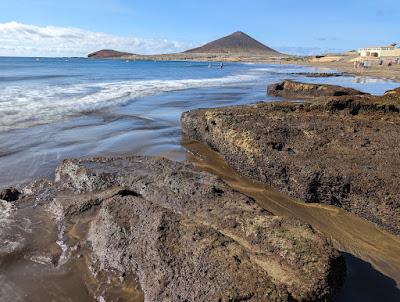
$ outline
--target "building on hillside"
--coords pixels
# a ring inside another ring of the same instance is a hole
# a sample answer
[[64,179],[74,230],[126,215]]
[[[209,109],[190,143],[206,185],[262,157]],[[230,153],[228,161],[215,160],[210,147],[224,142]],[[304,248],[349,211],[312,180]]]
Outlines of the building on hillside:
[[400,57],[400,48],[397,48],[395,43],[387,46],[360,48],[358,51],[359,55],[363,57]]

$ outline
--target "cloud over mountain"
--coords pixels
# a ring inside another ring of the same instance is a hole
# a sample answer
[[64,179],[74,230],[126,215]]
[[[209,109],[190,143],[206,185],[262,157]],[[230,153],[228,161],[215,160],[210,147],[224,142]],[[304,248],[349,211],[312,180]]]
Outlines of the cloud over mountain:
[[132,37],[117,36],[104,33],[88,31],[77,28],[67,27],[46,26],[44,27],[13,22],[0,23],[0,56],[86,56],[86,54],[99,49],[108,48],[120,50],[135,53],[145,54],[158,53],[168,53],[180,51],[193,47],[193,44],[159,39],[151,39]]

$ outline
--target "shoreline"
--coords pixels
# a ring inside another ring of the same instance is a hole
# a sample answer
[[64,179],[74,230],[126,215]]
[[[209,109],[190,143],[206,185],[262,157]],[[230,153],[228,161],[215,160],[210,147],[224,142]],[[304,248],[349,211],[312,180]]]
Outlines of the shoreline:
[[355,69],[353,61],[359,57],[352,55],[341,55],[323,56],[319,59],[313,56],[307,57],[296,56],[278,57],[250,56],[243,54],[195,54],[182,54],[141,55],[134,55],[110,58],[90,58],[91,60],[104,59],[116,60],[151,61],[166,61],[189,62],[216,62],[239,63],[267,64],[282,65],[297,65],[314,67],[319,68],[326,68],[351,75],[360,76],[373,77],[390,81],[400,82],[400,64],[390,66],[379,66],[376,60],[369,60],[370,64],[368,68],[362,69]]

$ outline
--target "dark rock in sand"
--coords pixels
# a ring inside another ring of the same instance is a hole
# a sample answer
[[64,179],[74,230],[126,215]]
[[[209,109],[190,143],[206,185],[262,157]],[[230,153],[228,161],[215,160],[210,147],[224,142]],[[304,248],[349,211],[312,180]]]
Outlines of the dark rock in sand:
[[0,200],[3,200],[11,202],[14,201],[18,200],[19,197],[21,193],[15,188],[9,188],[1,190],[0,191]]
[[[318,202],[336,205],[367,219],[396,234],[400,234],[400,99],[398,94],[391,93],[381,97],[366,95],[361,95],[334,97],[323,97],[302,104],[280,102],[213,109],[202,109],[184,113],[182,117],[182,124],[185,135],[192,139],[204,142],[221,153],[230,165],[241,174],[270,186],[289,195],[307,202]],[[296,90],[305,87],[304,92],[300,91],[296,94],[307,96],[326,89],[308,89],[309,85],[295,84]],[[328,86],[327,91],[339,91]]]
[[341,87],[341,86],[332,85],[314,84],[304,83],[288,80],[284,80],[283,82],[276,84],[269,85],[267,89],[268,95],[282,97],[290,99],[306,99],[315,97],[326,96],[336,96],[365,95],[366,93],[350,88]]
[[101,158],[63,161],[57,169],[55,183],[47,186],[40,185],[38,190],[30,188],[25,198],[37,198],[36,194],[42,195],[39,204],[46,207],[62,222],[78,217],[91,209],[99,209],[91,224],[88,237],[93,254],[94,272],[109,271],[137,275],[146,301],[329,301],[341,284],[345,273],[345,266],[341,256],[324,237],[309,226],[294,219],[277,217],[261,208],[253,199],[233,190],[218,178],[207,173],[196,171],[193,166],[160,158],[140,157],[123,158]]

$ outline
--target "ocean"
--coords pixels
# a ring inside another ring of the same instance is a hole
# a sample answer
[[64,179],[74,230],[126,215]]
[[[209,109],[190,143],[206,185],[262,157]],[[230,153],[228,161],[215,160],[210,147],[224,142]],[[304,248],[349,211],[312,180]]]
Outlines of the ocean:
[[307,82],[329,83],[353,87],[368,92],[379,94],[397,85],[389,81],[352,76],[325,78],[308,78],[294,73],[322,71],[315,68],[302,66],[225,63],[222,70],[219,63],[195,62],[169,62],[106,60],[93,60],[82,58],[15,58],[1,57],[0,62],[0,171],[8,171],[0,174],[0,187],[29,181],[37,177],[51,177],[58,162],[64,158],[101,155],[132,154],[160,155],[179,160],[185,159],[185,153],[181,145],[180,116],[182,112],[196,108],[224,106],[276,100],[266,95],[266,85],[280,81],[287,78]]

